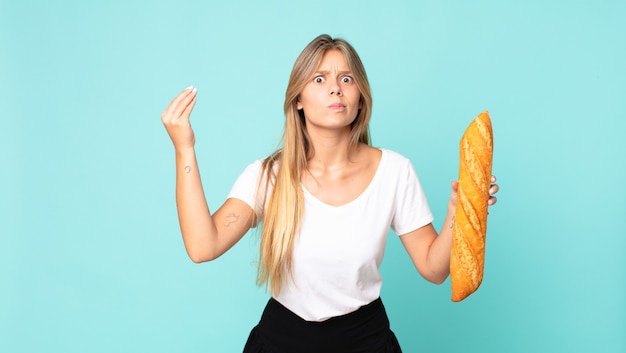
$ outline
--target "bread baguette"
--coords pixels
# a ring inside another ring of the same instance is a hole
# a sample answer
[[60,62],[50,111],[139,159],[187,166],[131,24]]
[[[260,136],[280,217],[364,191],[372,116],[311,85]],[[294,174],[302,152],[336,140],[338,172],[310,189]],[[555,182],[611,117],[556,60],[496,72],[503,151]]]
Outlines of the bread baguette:
[[452,289],[452,301],[459,302],[467,297],[477,290],[483,279],[485,248],[489,193],[491,182],[493,143],[492,127],[489,115],[486,111],[478,115],[467,128],[460,142],[460,159],[458,195],[453,231],[453,238],[450,262],[450,270]]

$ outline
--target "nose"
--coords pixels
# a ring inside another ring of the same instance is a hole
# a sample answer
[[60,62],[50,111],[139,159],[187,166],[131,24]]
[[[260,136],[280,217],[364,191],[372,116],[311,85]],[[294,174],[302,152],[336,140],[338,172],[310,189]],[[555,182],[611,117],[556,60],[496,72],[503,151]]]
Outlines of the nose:
[[332,96],[336,95],[338,96],[342,96],[342,92],[339,83],[336,81],[334,81],[331,86],[329,94]]

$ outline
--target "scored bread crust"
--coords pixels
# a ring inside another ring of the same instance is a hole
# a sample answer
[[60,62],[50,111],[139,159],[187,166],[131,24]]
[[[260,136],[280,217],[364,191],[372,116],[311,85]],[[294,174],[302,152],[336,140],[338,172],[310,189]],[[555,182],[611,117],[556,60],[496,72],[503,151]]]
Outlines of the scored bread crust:
[[477,290],[483,280],[488,205],[491,177],[493,149],[493,138],[490,114],[486,111],[478,115],[467,128],[460,142],[460,161],[457,200],[453,231],[453,237],[450,262],[450,270],[452,293],[452,301],[459,302],[467,297]]

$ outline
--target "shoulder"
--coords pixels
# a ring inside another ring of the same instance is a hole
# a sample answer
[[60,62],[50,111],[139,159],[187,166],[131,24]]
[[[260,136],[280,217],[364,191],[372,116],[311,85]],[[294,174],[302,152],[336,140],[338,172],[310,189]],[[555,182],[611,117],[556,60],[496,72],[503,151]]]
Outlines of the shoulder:
[[258,171],[265,170],[269,166],[271,166],[274,172],[280,162],[280,153],[276,152],[269,156],[263,158],[257,159],[253,161],[246,166],[245,170]]
[[244,169],[242,174],[259,174],[261,170],[263,165],[263,160],[261,159],[257,159],[259,160],[255,160],[247,165]]
[[238,180],[240,181],[253,182],[258,183],[262,176],[266,174],[265,172],[266,168],[266,159],[257,159],[246,165],[240,173]]
[[378,162],[379,160],[391,163],[398,164],[403,164],[410,163],[409,159],[403,155],[395,151],[388,149],[375,147],[363,144],[361,147],[361,155],[365,157],[365,159]]
[[411,184],[419,180],[415,169],[410,159],[399,153],[388,149],[381,149],[382,153],[382,157],[380,165],[380,173],[384,178],[386,180],[390,181],[392,180],[396,182],[400,185]]
[[379,149],[382,153],[382,158],[381,162],[385,161],[384,162],[386,166],[393,168],[405,168],[411,166],[411,162],[408,158],[401,154],[397,152],[387,149]]

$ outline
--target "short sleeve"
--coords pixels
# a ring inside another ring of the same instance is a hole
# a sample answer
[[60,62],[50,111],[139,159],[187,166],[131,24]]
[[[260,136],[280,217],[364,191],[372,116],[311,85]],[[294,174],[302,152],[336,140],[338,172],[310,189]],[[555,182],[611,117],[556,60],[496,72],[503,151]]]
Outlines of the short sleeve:
[[[258,191],[260,185],[259,181],[261,176],[262,168],[262,160],[257,160],[246,167],[237,179],[231,189],[228,198],[235,198],[241,200],[247,204],[253,209],[255,210],[257,220],[262,220],[264,195]],[[256,221],[253,227],[256,227],[257,223]]]
[[430,210],[426,197],[416,173],[410,161],[407,159],[403,166],[399,171],[397,183],[395,202],[395,212],[392,221],[391,227],[397,235],[403,235],[429,224],[433,222],[433,216]]

